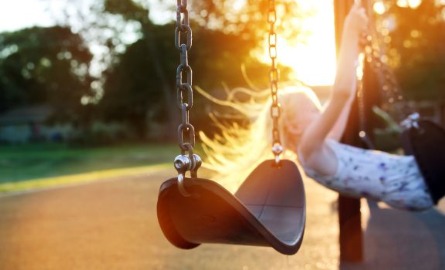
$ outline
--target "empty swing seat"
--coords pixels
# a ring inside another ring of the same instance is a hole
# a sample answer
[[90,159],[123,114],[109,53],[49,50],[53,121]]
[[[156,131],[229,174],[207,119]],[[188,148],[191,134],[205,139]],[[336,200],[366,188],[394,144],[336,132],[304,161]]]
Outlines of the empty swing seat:
[[284,254],[295,254],[299,249],[303,239],[305,224],[305,193],[301,176],[295,163],[283,159],[277,167],[274,160],[266,160],[257,167],[248,177],[234,195],[213,181],[200,178],[185,178],[184,187],[189,196],[185,196],[179,191],[177,178],[169,179],[162,184],[159,194],[157,208],[158,219],[162,230],[166,238],[177,247],[185,249],[191,249],[203,243],[215,243],[260,246],[269,246]]
[[406,154],[414,155],[420,170],[425,180],[434,203],[437,204],[440,199],[445,195],[445,130],[433,122],[426,120],[420,120],[418,123],[418,127],[411,127],[405,130],[402,134],[402,145]]

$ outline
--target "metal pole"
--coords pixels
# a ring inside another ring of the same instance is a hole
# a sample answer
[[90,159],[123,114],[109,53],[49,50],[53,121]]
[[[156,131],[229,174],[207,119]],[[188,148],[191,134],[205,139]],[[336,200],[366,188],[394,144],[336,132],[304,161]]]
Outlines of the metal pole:
[[[340,195],[338,199],[339,215],[339,231],[340,261],[342,262],[359,262],[363,261],[363,235],[361,225],[360,200]],[[362,142],[358,136],[359,129],[358,108],[357,98],[352,105],[351,112],[358,112],[356,113],[351,113],[348,122],[346,130],[342,140],[343,143],[356,146],[361,145]],[[335,25],[337,52],[339,51],[343,25],[344,20],[354,0],[334,0]]]

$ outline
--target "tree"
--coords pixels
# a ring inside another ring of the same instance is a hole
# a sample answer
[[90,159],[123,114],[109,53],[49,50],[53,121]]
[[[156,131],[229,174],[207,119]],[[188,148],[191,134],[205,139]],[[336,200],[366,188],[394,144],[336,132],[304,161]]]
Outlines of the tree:
[[[117,88],[105,89],[105,95],[102,106],[105,108],[112,108],[120,102],[120,107],[124,107],[133,117],[128,118],[140,137],[145,137],[148,119],[147,119],[151,106],[160,102],[159,97],[165,105],[175,101],[172,91],[173,87],[168,80],[166,70],[169,68],[165,64],[159,45],[165,42],[162,40],[163,34],[160,39],[157,34],[162,33],[156,30],[160,28],[150,21],[148,15],[150,11],[130,0],[105,0],[104,5],[104,11],[122,16],[126,20],[139,22],[141,29],[142,38],[135,43],[131,51],[124,55],[120,62],[127,68],[122,69],[118,66],[116,71],[121,75],[122,81],[114,85],[121,85],[123,86]],[[167,137],[172,138],[179,118],[172,110],[164,110],[167,116],[168,122],[168,128]],[[122,93],[126,89],[128,89],[128,85],[124,85],[128,81],[124,75],[129,71],[134,71],[126,74],[133,76],[143,73],[144,77],[136,83],[131,83],[130,92]],[[122,92],[119,96],[127,96],[117,101],[114,93]],[[106,110],[109,118],[116,114],[112,111]],[[152,90],[160,91],[161,96]],[[134,67],[142,67],[141,69],[134,70]],[[114,74],[113,70],[105,74]],[[138,55],[134,54],[134,50],[141,54]],[[148,77],[144,82],[143,78]],[[106,85],[111,86],[108,82]],[[174,33],[172,29],[170,33]],[[113,99],[118,102],[113,102]],[[126,100],[127,102],[121,103]]]
[[[104,96],[99,105],[108,117],[116,119],[130,119],[140,136],[144,135],[148,115],[157,115],[156,120],[169,122],[170,127],[166,133],[175,139],[179,115],[176,103],[176,92],[174,82],[175,71],[178,64],[179,52],[175,47],[173,37],[175,25],[171,24],[163,25],[157,25],[147,19],[149,11],[131,1],[106,0],[104,6],[106,11],[121,15],[125,19],[139,22],[141,26],[142,38],[135,43],[129,46],[127,50],[111,68],[104,74],[107,80],[104,86]],[[207,90],[218,88],[224,83],[230,87],[241,86],[247,86],[241,73],[241,67],[244,63],[255,76],[252,80],[263,84],[268,77],[268,67],[252,57],[251,53],[257,46],[256,41],[238,33],[225,32],[221,29],[208,29],[193,23],[193,45],[189,55],[190,64],[193,70],[193,82]],[[204,122],[208,122],[207,115],[204,115],[202,106],[195,106],[194,111],[195,121],[203,123],[199,127],[205,127]],[[195,95],[196,104],[200,104],[200,96]],[[134,75],[139,72],[143,72],[142,76]],[[256,75],[260,70],[262,76]]]
[[276,16],[274,16],[270,9],[271,0],[248,0],[244,1],[234,0],[213,0],[211,1],[193,1],[191,10],[194,18],[198,23],[206,28],[223,31],[225,33],[230,33],[239,35],[246,39],[253,41],[256,46],[260,46],[265,37],[265,30],[269,29],[268,22],[276,19],[276,30],[285,40],[297,42],[295,37],[303,38],[300,20],[312,12],[309,8],[305,8],[303,4],[293,0],[273,1],[275,5]]
[[[147,45],[148,41],[145,39],[141,39],[128,47],[125,53],[120,56],[118,62],[104,72],[105,81],[104,88],[104,95],[98,106],[104,118],[108,120],[126,121],[130,123],[137,133],[141,138],[145,136],[146,132],[148,117],[156,118],[160,121],[169,121],[169,112],[176,113],[165,102],[164,94],[156,69],[168,70],[171,71],[170,75],[173,75],[174,67],[173,57],[165,57],[164,61],[156,66],[152,64],[151,54],[147,52]],[[159,54],[165,56],[175,53],[174,45],[169,43],[165,42],[164,46],[160,46]],[[169,95],[174,95],[169,83],[168,85],[164,86]],[[160,28],[167,28],[172,29],[171,25],[169,26],[160,26]],[[168,97],[174,102],[172,106],[176,107],[175,99]]]
[[56,27],[42,28],[36,27],[0,34],[0,110],[6,110],[16,106],[39,104],[48,104],[57,110],[56,118],[69,119],[75,119],[82,110],[81,100],[83,96],[91,94],[90,89],[91,78],[88,72],[89,66],[92,56],[79,35],[72,33],[69,28],[54,26]]
[[409,99],[432,99],[445,98],[445,94],[443,90],[445,86],[445,19],[445,4],[437,1],[427,1],[423,0],[418,6],[405,6],[391,2],[387,9],[387,13],[383,17],[386,26],[392,26],[386,38],[388,49],[387,53],[391,64],[394,68],[404,94]]
[[[99,42],[106,52],[101,60],[103,71],[97,81],[100,89],[92,100],[96,102],[102,118],[110,120],[129,121],[141,137],[145,135],[148,119],[154,119],[168,123],[167,136],[175,138],[180,115],[176,105],[175,73],[179,62],[179,54],[174,45],[174,24],[158,25],[150,19],[149,15],[151,11],[147,1],[127,0],[105,0],[95,2],[88,14],[72,12],[64,15],[62,22],[69,26],[71,22],[87,22],[82,26],[77,26],[76,31],[89,42]],[[223,1],[216,0],[212,1],[195,1],[189,7],[193,32],[194,42],[189,57],[193,72],[193,85],[198,85],[208,90],[220,88],[224,82],[229,88],[247,85],[241,73],[241,66],[246,65],[252,80],[259,83],[259,87],[264,87],[268,78],[268,66],[260,63],[252,56],[252,52],[262,46],[269,30],[264,10],[265,0],[258,4],[249,0],[250,7],[244,15],[240,12],[234,14],[240,19],[235,21],[229,16],[222,16],[217,19],[226,22],[218,26],[204,23],[210,19],[202,15],[206,12],[200,9],[202,5],[213,3],[219,6]],[[126,25],[133,25],[134,36],[138,37],[134,43],[124,43],[119,34]],[[285,1],[284,5],[278,5],[279,20],[286,10],[295,15],[295,1]],[[203,116],[199,112],[200,96],[196,95],[195,115]],[[264,20],[256,27],[252,27],[253,23],[246,24],[250,20],[257,22]],[[298,28],[294,25],[291,32],[295,34]],[[231,14],[231,8],[226,6],[228,13],[223,15]],[[282,74],[285,78],[286,70],[282,68]],[[66,4],[78,8],[73,4],[68,2]],[[93,37],[100,37],[99,41]],[[104,33],[110,33],[107,37]]]

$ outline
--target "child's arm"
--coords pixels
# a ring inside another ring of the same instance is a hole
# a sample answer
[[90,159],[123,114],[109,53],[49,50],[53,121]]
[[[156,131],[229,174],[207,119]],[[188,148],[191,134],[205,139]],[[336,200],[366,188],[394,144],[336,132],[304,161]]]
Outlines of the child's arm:
[[[346,43],[348,38],[344,35],[348,35],[353,38],[351,51],[343,46],[340,48],[338,72],[334,86],[333,91],[340,88],[344,89],[349,87],[349,97],[342,111],[335,124],[329,133],[329,137],[338,141],[342,138],[349,116],[352,104],[355,99],[357,86],[356,75],[356,69],[358,65],[359,46],[357,45],[364,31],[366,31],[368,20],[365,9],[361,7],[361,0],[355,2],[354,7],[351,9],[350,16],[347,17],[345,24],[350,24],[349,26],[345,25],[341,43],[342,44]],[[349,66],[352,62],[355,64],[353,72],[347,72],[352,68]],[[347,57],[350,57],[354,59],[344,59]],[[354,32],[359,35],[353,34]],[[355,27],[355,29],[349,29]],[[358,9],[354,8],[358,7]]]
[[336,79],[333,87],[330,100],[321,116],[308,127],[303,133],[300,144],[299,151],[308,162],[314,153],[320,154],[325,140],[330,133],[334,132],[336,137],[340,137],[343,132],[349,114],[351,102],[355,94],[356,86],[356,69],[358,61],[358,56],[360,52],[359,43],[361,34],[366,30],[368,21],[365,10],[361,7],[359,3],[355,3],[345,20],[342,37],[337,69]]

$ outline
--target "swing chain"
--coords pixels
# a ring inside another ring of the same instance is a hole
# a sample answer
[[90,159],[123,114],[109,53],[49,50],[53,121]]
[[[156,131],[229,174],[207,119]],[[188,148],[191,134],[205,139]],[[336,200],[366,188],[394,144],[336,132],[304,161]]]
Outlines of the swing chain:
[[[382,40],[384,40],[381,33],[376,29],[374,19],[373,21],[371,33],[366,36],[365,43],[365,53],[366,61],[371,64],[371,67],[378,77],[379,82],[381,86],[382,92],[386,101],[386,106],[385,110],[391,110],[397,114],[397,118],[404,119],[414,111],[408,103],[404,101],[402,91],[394,73],[387,62],[387,58],[382,51],[384,48],[384,44],[382,44]],[[401,108],[393,108],[398,105]],[[371,8],[368,9],[370,13]],[[375,17],[371,14],[369,15],[371,16]]]
[[362,55],[359,60],[360,62],[360,69],[357,70],[357,82],[356,89],[358,104],[359,130],[359,134],[358,132],[359,137],[368,149],[375,149],[375,147],[367,132],[367,127],[365,111],[365,99],[364,94],[365,96],[364,85],[364,72],[365,68],[364,63],[366,56]]
[[400,87],[397,82],[393,73],[389,66],[383,58],[381,51],[379,47],[380,47],[372,36],[368,35],[366,39],[366,43],[365,52],[367,62],[370,63],[374,71],[379,71],[381,74],[381,78],[378,78],[381,80],[383,92],[385,95],[389,104],[392,104],[399,101],[401,101],[404,99],[400,93]]
[[281,114],[281,106],[278,100],[278,90],[279,72],[276,61],[277,57],[277,35],[275,31],[275,24],[277,19],[277,15],[275,7],[275,0],[269,0],[267,19],[270,27],[268,38],[269,54],[271,61],[271,68],[269,74],[270,87],[271,91],[272,102],[270,111],[272,119],[273,126],[272,127],[272,151],[275,157],[276,164],[280,163],[280,156],[283,151],[280,139],[280,133],[278,128],[279,118]]
[[195,145],[195,131],[193,126],[189,120],[189,114],[190,110],[193,106],[192,69],[188,62],[188,52],[192,46],[192,30],[189,21],[189,15],[187,7],[187,0],[177,0],[175,39],[175,45],[180,53],[180,63],[177,68],[176,77],[177,104],[181,112],[181,117],[182,121],[178,127],[178,140],[181,151],[181,155],[177,156],[174,161],[174,166],[178,173],[178,177],[179,187],[182,193],[186,193],[183,186],[183,180],[187,171],[191,171],[191,177],[197,177],[197,171],[201,164],[201,158],[192,152]]

